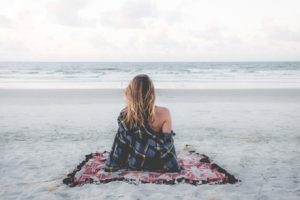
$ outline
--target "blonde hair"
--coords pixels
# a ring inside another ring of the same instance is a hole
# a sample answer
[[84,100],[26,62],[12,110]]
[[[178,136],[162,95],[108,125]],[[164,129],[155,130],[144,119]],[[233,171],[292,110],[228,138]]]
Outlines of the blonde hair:
[[127,127],[131,129],[136,125],[140,127],[144,127],[144,123],[147,123],[148,121],[153,122],[155,114],[155,90],[152,81],[149,76],[144,74],[141,74],[134,77],[125,90],[126,106],[124,113],[124,120]]

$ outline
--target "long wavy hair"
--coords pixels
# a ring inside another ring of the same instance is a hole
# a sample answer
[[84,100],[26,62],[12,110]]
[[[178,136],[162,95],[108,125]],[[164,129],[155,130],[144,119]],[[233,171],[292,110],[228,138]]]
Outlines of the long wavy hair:
[[145,123],[154,121],[155,111],[155,89],[152,81],[149,76],[144,74],[141,74],[134,77],[130,82],[126,89],[125,88],[126,107],[124,110],[124,121],[127,127],[132,128],[136,125],[140,127],[144,127]]

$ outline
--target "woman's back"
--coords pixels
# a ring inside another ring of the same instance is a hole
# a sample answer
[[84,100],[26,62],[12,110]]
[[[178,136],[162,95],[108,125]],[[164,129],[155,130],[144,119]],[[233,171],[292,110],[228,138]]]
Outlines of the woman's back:
[[165,107],[155,106],[155,110],[154,121],[152,122],[148,122],[151,128],[152,129],[157,132],[170,133],[172,130],[172,126],[171,115],[169,109]]

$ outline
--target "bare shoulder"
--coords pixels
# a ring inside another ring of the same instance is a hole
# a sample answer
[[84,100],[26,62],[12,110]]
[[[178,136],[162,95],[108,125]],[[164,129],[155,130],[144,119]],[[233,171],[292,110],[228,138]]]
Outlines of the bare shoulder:
[[161,116],[162,117],[166,118],[170,118],[171,116],[170,110],[168,108],[159,106],[156,106],[156,110],[157,114]]

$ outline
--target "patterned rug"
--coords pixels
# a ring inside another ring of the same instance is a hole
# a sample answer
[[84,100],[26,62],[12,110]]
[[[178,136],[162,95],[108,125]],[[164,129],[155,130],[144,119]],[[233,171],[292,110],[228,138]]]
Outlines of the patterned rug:
[[88,183],[98,183],[96,184],[107,183],[113,181],[123,181],[136,184],[143,183],[170,184],[187,183],[195,185],[210,184],[223,184],[228,183],[232,184],[240,181],[209,159],[206,155],[200,154],[192,150],[185,150],[177,152],[177,157],[180,165],[184,167],[183,171],[179,173],[167,173],[143,171],[135,171],[124,169],[114,172],[106,172],[103,170],[105,165],[106,160],[110,152],[98,152],[87,155],[85,160],[79,164],[73,172],[67,175],[67,177],[63,181],[64,184],[71,186],[71,187]]

